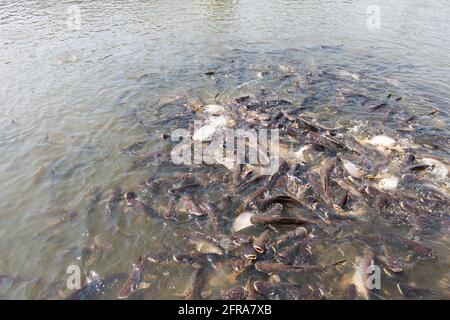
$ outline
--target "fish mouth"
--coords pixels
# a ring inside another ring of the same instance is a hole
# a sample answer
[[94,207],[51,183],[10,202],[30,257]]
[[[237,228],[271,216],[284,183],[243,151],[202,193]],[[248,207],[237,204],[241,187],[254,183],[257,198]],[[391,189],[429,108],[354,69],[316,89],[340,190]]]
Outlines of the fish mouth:
[[265,250],[264,249],[263,247],[258,245],[255,245],[253,246],[256,252],[260,254],[263,254]]
[[255,254],[245,254],[244,257],[248,260],[252,261],[256,261],[257,257],[257,255]]

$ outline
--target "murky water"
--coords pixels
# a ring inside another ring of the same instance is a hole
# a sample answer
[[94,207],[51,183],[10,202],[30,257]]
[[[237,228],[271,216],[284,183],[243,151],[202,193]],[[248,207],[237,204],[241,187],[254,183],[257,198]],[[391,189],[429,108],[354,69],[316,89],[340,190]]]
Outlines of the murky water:
[[[0,190],[0,274],[11,276],[0,279],[0,298],[14,299],[63,298],[65,293],[66,269],[69,265],[79,265],[84,276],[96,274],[102,277],[128,272],[140,256],[150,251],[193,250],[178,235],[188,227],[197,227],[196,219],[176,224],[157,219],[145,219],[126,212],[123,205],[111,217],[104,215],[108,191],[118,184],[125,190],[138,190],[139,182],[156,173],[169,176],[176,169],[172,166],[151,165],[141,170],[126,172],[137,156],[153,150],[164,150],[168,143],[160,137],[180,127],[187,127],[190,119],[185,105],[212,103],[219,93],[223,102],[265,88],[273,97],[290,99],[327,123],[368,128],[368,132],[400,134],[398,124],[383,120],[385,113],[369,113],[362,106],[368,98],[382,102],[388,94],[403,98],[400,103],[408,113],[416,116],[412,132],[400,133],[422,146],[421,153],[448,164],[448,106],[450,98],[449,24],[450,6],[447,1],[376,1],[381,11],[379,29],[367,25],[369,1],[206,1],[24,1],[3,1],[0,5]],[[400,233],[433,247],[436,258],[417,262],[413,270],[394,278],[383,273],[381,298],[402,298],[394,286],[399,282],[440,291],[448,291],[450,256],[448,226],[414,234],[408,229],[388,223],[380,226],[381,232]],[[193,267],[171,264],[150,267],[144,277],[151,289],[138,291],[137,299],[181,298]],[[322,263],[345,257],[351,260],[362,254],[361,245],[342,241],[337,248],[318,243],[317,252],[328,252]],[[306,89],[292,92],[293,82],[283,80],[279,65],[290,65],[299,76],[312,75],[312,80]],[[241,282],[215,274],[207,290],[211,295]],[[63,221],[44,213],[57,207],[78,211],[77,217]],[[138,141],[147,142],[136,154],[123,154],[120,150]],[[223,190],[212,187],[207,190],[220,206]],[[370,223],[357,226],[359,232],[373,230]],[[446,177],[436,185],[447,191],[449,185]],[[118,290],[110,290],[100,297],[115,298]],[[73,19],[74,8],[80,8],[80,20]],[[209,77],[203,73],[214,70],[219,73]],[[350,262],[341,272],[352,272]]]

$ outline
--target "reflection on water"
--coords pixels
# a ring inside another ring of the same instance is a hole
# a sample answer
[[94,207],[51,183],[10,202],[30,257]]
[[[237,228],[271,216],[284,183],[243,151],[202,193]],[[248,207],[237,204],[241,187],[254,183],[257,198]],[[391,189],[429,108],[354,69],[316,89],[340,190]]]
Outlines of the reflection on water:
[[[448,138],[449,69],[447,33],[450,7],[446,1],[378,1],[381,11],[381,29],[369,30],[366,26],[368,1],[217,1],[99,1],[79,2],[81,21],[80,30],[67,29],[67,6],[75,4],[70,1],[4,1],[0,6],[0,73],[3,80],[0,84],[0,220],[0,275],[9,275],[0,279],[0,298],[41,298],[56,297],[66,278],[66,266],[80,264],[84,275],[94,272],[103,277],[128,272],[139,256],[149,251],[180,246],[184,243],[172,235],[184,228],[156,220],[146,221],[129,214],[117,214],[110,219],[103,212],[109,189],[119,185],[125,190],[132,190],[159,169],[151,166],[135,173],[126,172],[136,156],[119,151],[139,141],[146,141],[139,154],[167,146],[160,136],[185,123],[185,104],[210,104],[219,93],[224,101],[265,88],[274,95],[301,102],[325,121],[379,123],[384,119],[378,114],[369,114],[360,108],[365,96],[380,102],[389,94],[403,97],[402,106],[417,118],[420,128],[413,135],[415,143],[444,145]],[[436,260],[421,262],[402,281],[443,291],[448,287],[448,232],[436,231],[423,238],[439,256]],[[185,266],[171,266],[152,269],[148,281],[155,290],[144,298],[178,298],[192,270]],[[280,65],[292,65],[300,76],[324,74],[325,81],[313,80],[307,90],[293,92],[290,81],[282,82],[270,73]],[[56,208],[78,211],[79,216],[69,219],[49,216],[45,213]],[[448,163],[448,148],[430,149],[428,155]],[[339,248],[351,257],[360,254],[353,246]],[[158,108],[178,96],[186,98],[168,108]],[[351,92],[354,98],[341,102],[342,93]],[[204,73],[211,70],[220,71],[217,77],[206,77]],[[271,75],[258,81],[258,75],[267,73]],[[436,108],[435,117],[426,116]],[[392,123],[386,122],[384,126],[392,128]]]

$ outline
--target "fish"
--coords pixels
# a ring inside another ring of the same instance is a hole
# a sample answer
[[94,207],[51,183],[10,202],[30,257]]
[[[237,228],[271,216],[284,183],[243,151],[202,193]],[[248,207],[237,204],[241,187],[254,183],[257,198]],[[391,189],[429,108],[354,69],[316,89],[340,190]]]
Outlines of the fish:
[[175,210],[176,206],[176,202],[175,197],[171,196],[170,195],[167,206],[164,211],[163,214],[164,219],[169,220],[177,220],[177,216]]
[[381,210],[384,208],[387,202],[387,195],[383,193],[379,193],[379,194],[375,196],[373,203],[373,205],[376,209],[380,211]]
[[390,271],[394,273],[399,273],[410,270],[415,266],[415,263],[411,263],[404,260],[398,257],[392,256],[377,256],[377,259]]
[[333,205],[333,207],[338,211],[336,212],[341,212],[344,210],[348,200],[348,193],[349,192],[345,191],[341,193],[341,194]]
[[260,254],[262,254],[265,252],[267,243],[270,241],[270,232],[271,231],[267,230],[263,232],[257,237],[253,240],[253,247],[256,252]]
[[184,192],[189,191],[193,189],[201,188],[202,186],[198,183],[190,183],[186,184],[178,186],[174,186],[169,189],[168,192],[171,195],[178,195]]
[[284,234],[278,237],[275,241],[278,245],[284,242],[294,240],[301,240],[308,235],[308,231],[305,227],[301,226],[300,226],[291,231],[287,232]]
[[225,251],[215,239],[211,237],[196,231],[192,231],[187,233],[184,237],[187,241],[196,246],[196,250],[201,253],[213,253],[221,255],[225,254]]
[[207,216],[213,228],[214,232],[221,234],[225,233],[224,232],[221,222],[219,220],[219,216],[218,214],[219,210],[217,206],[209,199],[208,195],[205,195],[202,204],[200,204],[200,208]]
[[264,296],[263,296],[257,291],[256,290],[253,283],[257,281],[255,276],[251,275],[252,276],[249,276],[246,282],[245,286],[247,293],[247,300],[260,300],[264,299]]
[[145,203],[140,200],[135,192],[126,192],[124,196],[127,206],[131,207],[135,212],[141,215],[147,216],[151,215],[155,216],[155,212],[153,210],[149,205]]
[[292,265],[297,258],[303,258],[304,256],[308,256],[312,255],[310,250],[307,246],[308,242],[307,239],[300,239],[302,240],[297,240],[293,243],[287,246],[283,249],[278,252],[277,256],[277,260],[282,263],[286,265]]
[[279,164],[277,172],[271,175],[267,182],[266,186],[269,188],[271,188],[277,182],[279,178],[286,174],[290,169],[290,165],[284,159],[280,159],[280,164]]
[[301,115],[297,117],[297,120],[301,121],[303,123],[308,126],[315,131],[322,131],[333,132],[342,129],[342,127],[337,127],[331,128],[333,127],[327,127],[320,124],[315,121],[314,120],[303,115]]
[[93,300],[98,299],[104,294],[111,291],[120,286],[121,282],[125,281],[128,275],[124,273],[120,273],[118,274],[114,274],[101,279],[95,279],[91,281],[80,289],[76,290],[66,297],[65,296],[65,300]]
[[203,299],[202,292],[205,285],[207,281],[206,278],[208,272],[206,267],[200,267],[193,272],[185,290],[184,294],[185,296],[185,300],[201,300]]
[[327,193],[329,192],[330,181],[330,177],[333,170],[336,164],[336,160],[335,159],[330,161],[327,160],[323,165],[320,170],[320,175],[322,187],[324,192]]
[[46,215],[54,217],[57,217],[62,220],[60,221],[65,221],[69,219],[72,219],[78,216],[78,212],[73,210],[69,210],[62,208],[57,209],[51,210],[46,212]]
[[128,146],[121,149],[120,149],[119,153],[124,154],[134,154],[145,146],[146,142],[144,141],[138,141]]
[[347,179],[336,179],[337,184],[344,190],[348,192],[354,196],[359,198],[363,198],[363,194]]
[[110,194],[107,200],[106,209],[106,214],[110,214],[116,210],[119,205],[119,202],[122,200],[123,196],[123,192],[121,187],[119,186],[115,186],[110,192]]
[[339,158],[343,165],[343,167],[345,170],[351,177],[359,179],[363,178],[367,174],[363,169],[361,166],[357,165],[350,161],[341,157]]
[[261,200],[259,204],[261,208],[266,208],[275,203],[287,204],[291,204],[298,207],[303,208],[305,207],[303,203],[302,203],[297,199],[293,198],[292,196],[286,195],[276,195],[278,196],[274,196]]
[[120,290],[117,296],[118,299],[125,299],[129,297],[132,293],[138,289],[141,282],[143,278],[143,272],[145,265],[145,260],[140,257],[139,257],[138,261],[135,265],[134,263],[132,270],[129,275],[126,281]]
[[255,281],[254,286],[255,290],[262,295],[267,299],[276,300],[302,300],[321,299],[324,295],[322,290],[299,286],[291,283],[286,282],[274,283],[266,281]]
[[373,260],[373,253],[369,250],[365,250],[364,255],[356,258],[355,263],[355,270],[352,277],[352,282],[355,286],[357,292],[360,297],[366,300],[370,299],[370,295],[368,287],[368,267],[372,264]]
[[254,216],[250,217],[250,222],[255,225],[267,225],[271,224],[276,225],[311,225],[318,224],[315,222],[310,220],[298,218],[283,217],[277,216],[272,216],[252,215]]
[[306,138],[307,138],[306,142],[310,144],[317,145],[326,148],[324,149],[337,150],[344,148],[345,147],[341,143],[334,139],[328,136],[326,137],[320,134],[310,131],[307,136]]
[[234,221],[231,228],[233,232],[237,232],[242,230],[251,226],[253,226],[253,224],[250,219],[257,213],[249,211],[248,211],[244,211],[246,212],[241,213]]
[[198,216],[203,216],[207,214],[191,199],[191,198],[186,195],[184,195],[180,197],[178,204],[178,211],[186,213],[191,215]]
[[411,165],[405,170],[410,171],[422,171],[426,169],[431,167],[432,166],[431,164],[423,163],[418,163]]
[[135,160],[128,170],[128,172],[130,172],[142,167],[143,167],[159,158],[160,156],[161,158],[161,152],[157,151],[152,151],[147,153]]
[[449,292],[445,293],[439,292],[433,289],[425,288],[420,288],[406,284],[398,283],[397,288],[401,295],[407,298],[412,299],[428,299],[432,298],[449,299],[450,295],[450,293]]
[[271,108],[279,106],[286,106],[292,105],[292,102],[284,99],[275,99],[273,100],[268,100],[264,101],[264,105],[269,108]]
[[173,260],[176,262],[188,265],[191,265],[196,264],[202,266],[200,265],[205,265],[209,261],[213,261],[217,260],[220,255],[208,253],[176,253],[174,254],[173,255]]
[[249,243],[244,249],[244,253],[243,254],[246,259],[252,262],[256,261],[258,257],[256,253],[255,252],[253,245]]
[[92,215],[97,209],[98,204],[100,200],[101,193],[99,188],[95,186],[91,186],[89,189],[89,197],[90,199],[88,204],[86,210],[88,216]]
[[224,300],[245,300],[245,299],[247,296],[247,291],[244,287],[240,286],[239,286],[221,292],[221,299]]
[[388,235],[387,238],[388,240],[396,242],[404,246],[415,253],[419,258],[424,259],[432,259],[435,257],[434,253],[433,248],[430,247],[415,241],[404,238],[400,236],[394,235]]

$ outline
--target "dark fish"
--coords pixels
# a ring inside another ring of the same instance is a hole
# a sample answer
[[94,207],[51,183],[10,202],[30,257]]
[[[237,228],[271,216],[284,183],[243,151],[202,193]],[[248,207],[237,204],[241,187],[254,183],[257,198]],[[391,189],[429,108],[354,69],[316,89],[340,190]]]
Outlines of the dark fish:
[[414,287],[406,284],[402,284],[398,283],[397,287],[400,293],[401,294],[405,297],[411,299],[425,299],[436,298],[440,297],[444,299],[449,299],[449,293],[445,294],[439,292],[435,290],[426,288],[420,288]]
[[244,182],[237,187],[237,191],[240,192],[244,191],[247,188],[254,185],[262,180],[266,180],[269,179],[268,176],[262,175],[258,176],[256,176],[252,178],[248,181]]
[[326,196],[323,191],[318,175],[315,174],[311,172],[310,171],[307,175],[308,180],[309,184],[314,192],[315,196],[328,206],[329,205],[330,205],[329,197]]
[[228,262],[232,269],[232,270],[238,273],[240,273],[247,269],[248,267],[252,266],[254,261],[250,260],[246,258],[230,258],[232,259],[228,259],[227,264]]
[[209,199],[208,195],[204,195],[204,200],[202,204],[200,204],[200,209],[204,212],[205,212],[212,226],[213,226],[214,232],[219,233],[223,233],[223,230],[222,225],[219,220],[219,216],[218,214],[219,210],[217,206]]
[[244,253],[244,257],[248,260],[252,262],[256,261],[257,259],[257,254],[255,252],[253,245],[249,243],[245,248]]
[[202,216],[206,214],[194,201],[184,194],[179,200],[179,205],[178,207],[181,212],[185,212],[191,215],[198,216]]
[[191,265],[205,265],[208,263],[213,263],[217,260],[218,260],[220,255],[209,253],[177,253],[173,255],[173,259],[174,261],[182,264]]
[[269,108],[280,106],[292,105],[292,102],[291,102],[287,100],[281,99],[277,99],[279,100],[268,100],[264,101],[264,105]]
[[51,210],[46,213],[48,215],[53,217],[57,217],[61,219],[63,221],[74,218],[78,216],[78,212],[73,210],[61,209],[54,209],[56,210]]
[[213,253],[217,254],[222,255],[226,252],[225,251],[215,239],[211,237],[196,231],[192,231],[187,233],[184,237],[185,239],[191,243],[196,246],[196,250],[201,253]]
[[269,243],[270,237],[270,231],[268,230],[266,230],[253,240],[253,247],[256,252],[260,254],[262,254],[265,252],[268,241]]
[[321,146],[327,149],[336,150],[340,148],[344,148],[342,144],[336,140],[330,137],[326,137],[317,133],[310,131],[307,136],[307,140],[309,144],[312,144]]
[[257,189],[244,200],[244,208],[248,208],[254,206],[256,207],[261,198],[263,197],[268,190],[265,186],[262,186]]
[[311,119],[306,117],[307,116],[300,115],[297,119],[303,123],[308,126],[315,131],[319,131],[321,130],[330,132],[335,131],[341,129],[339,128],[333,128],[324,126],[318,123]]
[[275,203],[288,204],[292,204],[298,207],[303,208],[304,208],[304,205],[298,200],[290,196],[286,195],[279,195],[271,197],[262,200],[260,203],[261,208],[266,208]]
[[269,216],[255,215],[250,218],[250,222],[255,225],[267,225],[271,224],[276,225],[306,225],[317,224],[314,222],[306,219],[294,218],[287,217],[273,216]]
[[164,211],[163,216],[164,219],[169,220],[177,220],[176,211],[175,213],[176,202],[175,198],[172,196],[170,196],[168,202],[167,206]]
[[273,186],[277,182],[279,178],[286,174],[290,169],[290,165],[283,159],[281,161],[277,171],[275,174],[271,175],[267,183],[267,187],[269,188]]
[[250,102],[252,99],[252,97],[247,95],[248,96],[243,96],[233,99],[233,103],[241,104],[244,103]]
[[256,281],[256,277],[254,276],[249,276],[246,283],[247,296],[247,300],[260,300],[264,299],[264,295],[263,297],[258,291],[256,291],[254,284]]
[[132,293],[138,289],[143,277],[143,270],[145,266],[145,260],[140,257],[139,256],[138,262],[134,265],[132,270],[128,277],[128,279],[120,290],[117,296],[118,299],[125,299],[129,297]]
[[350,182],[346,179],[337,179],[336,181],[341,188],[346,191],[347,191],[354,196],[358,197],[359,198],[363,198],[363,196],[361,192]]
[[142,149],[145,145],[147,143],[143,141],[139,141],[127,147],[121,149],[119,153],[123,153],[134,154],[138,151]]
[[119,186],[115,186],[111,191],[107,201],[106,209],[106,213],[110,214],[111,213],[118,207],[119,203],[122,199],[122,188]]
[[103,279],[97,279],[92,281],[80,289],[70,294],[65,300],[90,300],[99,299],[105,292],[109,292],[119,286],[121,282],[125,280],[127,276],[124,272],[119,274],[115,274],[107,277]]
[[239,287],[232,288],[228,290],[224,291],[221,292],[221,298],[224,300],[243,300],[245,299],[247,295],[247,291],[244,287],[238,286]]
[[311,254],[307,246],[308,241],[301,240],[297,240],[297,241],[280,251],[277,255],[277,260],[286,265],[290,265],[293,264],[297,257],[298,258],[302,258],[307,255],[310,256]]
[[137,213],[143,215],[151,215],[155,216],[156,215],[152,208],[147,204],[143,202],[140,200],[135,192],[127,192],[124,197],[125,197],[126,204],[132,208]]
[[370,111],[377,111],[382,108],[383,108],[388,105],[386,102],[384,102],[379,104],[378,104],[374,106],[370,107],[369,108]]
[[203,187],[198,183],[190,183],[188,184],[187,184],[175,187],[176,186],[172,187],[168,190],[169,194],[174,195],[180,194],[184,192],[194,189]]
[[133,171],[141,167],[143,167],[147,165],[149,163],[153,161],[161,156],[161,153],[157,151],[152,151],[140,157],[134,161],[132,165],[129,169],[128,172]]
[[207,278],[207,268],[203,267],[199,267],[201,268],[195,270],[192,274],[185,291],[185,299],[188,300],[201,300],[203,299],[202,294],[201,294],[205,285],[207,281],[206,276]]
[[254,281],[254,287],[256,291],[264,296],[268,299],[275,300],[298,300],[303,299],[307,300],[316,299],[321,299],[323,296],[323,292],[319,289],[315,289],[307,287],[303,287],[286,282],[273,283],[266,281]]
[[376,195],[374,200],[373,205],[377,210],[382,210],[386,204],[387,200],[387,198],[386,194],[382,193],[381,193],[377,195]]
[[276,215],[280,215],[282,212],[284,207],[283,206],[281,203],[275,203],[269,207],[266,211],[261,214],[264,215],[268,215],[266,216]]
[[305,273],[317,271],[323,271],[330,267],[339,265],[344,263],[347,260],[343,260],[329,265],[324,266],[320,265],[310,265],[306,264],[300,265],[286,265],[282,263],[267,261],[260,261],[255,263],[255,269],[261,272],[268,273]]
[[336,211],[343,211],[347,203],[348,199],[348,192],[346,191],[344,191],[338,198],[334,204],[334,208],[338,210]]
[[142,185],[143,185],[144,190],[151,191],[156,191],[160,187],[162,183],[166,181],[164,178],[156,178],[152,176],[152,177],[147,178]]
[[401,273],[401,272],[410,270],[413,268],[415,264],[403,260],[403,259],[393,256],[377,256],[378,260],[382,262],[386,267],[389,271],[396,273]]
[[401,244],[406,247],[410,250],[414,252],[417,256],[423,259],[433,259],[434,257],[434,252],[432,248],[412,240],[407,239],[400,236],[394,235],[391,235],[387,236],[388,239],[396,242]]
[[357,298],[358,293],[355,284],[350,284],[349,287],[348,287],[344,290],[342,298],[344,299],[342,300],[356,300]]
[[96,211],[99,200],[100,202],[100,197],[101,193],[99,188],[97,187],[91,187],[89,191],[90,195],[90,200],[87,207],[86,212],[87,210],[87,215],[91,215],[92,214]]
[[301,226],[291,231],[287,232],[276,239],[276,243],[279,244],[280,244],[286,241],[295,240],[300,240],[307,236],[308,232],[309,231],[305,228]]
[[408,167],[407,170],[412,171],[421,171],[426,169],[432,166],[432,165],[427,164],[423,163],[416,163],[418,164],[414,164]]
[[159,253],[154,253],[152,250],[145,255],[144,259],[152,263],[165,264],[172,262],[172,258],[173,258],[169,253],[165,252]]

